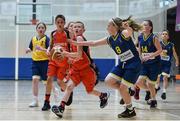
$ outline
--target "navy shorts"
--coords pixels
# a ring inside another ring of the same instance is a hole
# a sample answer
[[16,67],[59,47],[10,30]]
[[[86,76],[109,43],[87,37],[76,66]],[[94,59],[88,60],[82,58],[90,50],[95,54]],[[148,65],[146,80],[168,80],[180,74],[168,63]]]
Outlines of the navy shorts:
[[35,76],[36,75],[41,77],[41,81],[42,80],[46,81],[47,80],[47,76],[48,62],[50,61],[46,60],[44,61],[32,61],[32,76]]
[[133,86],[136,82],[139,75],[140,69],[141,69],[141,65],[139,62],[139,66],[137,66],[134,68],[123,68],[122,64],[120,64],[116,66],[111,70],[110,75],[114,78],[121,81],[121,83],[122,83],[128,86],[129,87]]
[[169,77],[170,76],[170,72],[171,66],[170,64],[161,64],[161,74],[163,75],[167,75]]
[[160,68],[160,63],[158,62],[154,62],[156,63],[148,64],[142,64],[142,67],[140,72],[140,76],[145,76],[149,78],[151,82],[152,81],[154,83],[155,83],[157,79],[159,74],[160,74],[161,69]]

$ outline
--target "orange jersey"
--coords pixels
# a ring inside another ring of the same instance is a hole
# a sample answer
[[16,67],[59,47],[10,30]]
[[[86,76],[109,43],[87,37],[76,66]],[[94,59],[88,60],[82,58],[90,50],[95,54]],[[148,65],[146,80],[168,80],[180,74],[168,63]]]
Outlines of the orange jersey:
[[[61,32],[59,32],[56,30],[51,33],[51,37],[50,46],[51,48],[57,45],[62,47],[64,50],[69,51],[68,42],[67,43],[68,36],[66,32],[65,31]],[[68,63],[67,62],[68,59],[65,57],[62,61],[58,62],[60,61],[56,61],[50,60],[50,62],[52,65],[56,65],[62,67],[66,67]]]
[[[85,51],[82,50],[82,57],[80,59],[76,59],[73,61],[72,62],[71,67],[75,70],[81,70],[89,66],[90,66],[91,62],[90,59]],[[77,52],[77,46],[73,45],[72,44],[70,48],[72,52]],[[75,39],[74,41],[76,41]]]

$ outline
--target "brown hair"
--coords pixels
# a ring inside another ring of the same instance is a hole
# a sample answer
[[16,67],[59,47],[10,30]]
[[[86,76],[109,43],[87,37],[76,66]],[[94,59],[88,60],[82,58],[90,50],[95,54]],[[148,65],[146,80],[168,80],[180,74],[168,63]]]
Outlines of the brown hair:
[[124,28],[122,26],[123,21],[124,22],[128,22],[129,26],[135,31],[138,31],[142,29],[142,26],[138,24],[132,19],[131,20],[132,16],[130,16],[126,19],[122,19],[117,17],[116,18],[112,18],[113,23],[117,26],[118,26],[119,31],[121,32]]
[[42,22],[39,22],[36,26],[36,31],[38,27],[41,23],[44,27],[46,31],[46,28],[47,30],[46,24]]
[[153,22],[150,20],[143,20],[149,23],[147,24],[152,27],[150,28],[152,28],[150,32],[153,33]]
[[85,27],[85,26],[83,22],[81,21],[77,21],[73,23],[80,23],[84,29]]

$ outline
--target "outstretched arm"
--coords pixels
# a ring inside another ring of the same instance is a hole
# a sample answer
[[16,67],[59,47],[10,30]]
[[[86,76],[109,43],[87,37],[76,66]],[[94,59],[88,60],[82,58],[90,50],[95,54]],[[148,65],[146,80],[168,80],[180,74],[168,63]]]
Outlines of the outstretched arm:
[[[82,57],[82,53],[83,49],[82,51],[82,46],[77,46],[77,52],[71,52],[63,51],[63,53],[62,54],[67,57],[72,58],[81,58]],[[77,37],[77,42],[82,42],[85,40],[80,36]]]
[[179,59],[176,52],[175,47],[173,47],[173,55],[175,59],[176,63],[175,61],[177,67],[178,65],[179,67]]
[[102,38],[102,39],[91,41],[76,41],[78,42],[74,41],[71,41],[72,44],[79,46],[99,46],[109,44],[107,42],[107,38]]

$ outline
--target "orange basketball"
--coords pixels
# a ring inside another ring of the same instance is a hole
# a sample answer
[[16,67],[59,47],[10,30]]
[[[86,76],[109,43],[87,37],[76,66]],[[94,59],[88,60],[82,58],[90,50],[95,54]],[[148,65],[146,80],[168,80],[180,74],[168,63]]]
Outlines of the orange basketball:
[[54,60],[59,61],[63,59],[64,59],[64,55],[63,57],[62,52],[63,51],[62,47],[58,46],[56,46],[52,48],[50,52],[50,59]]

